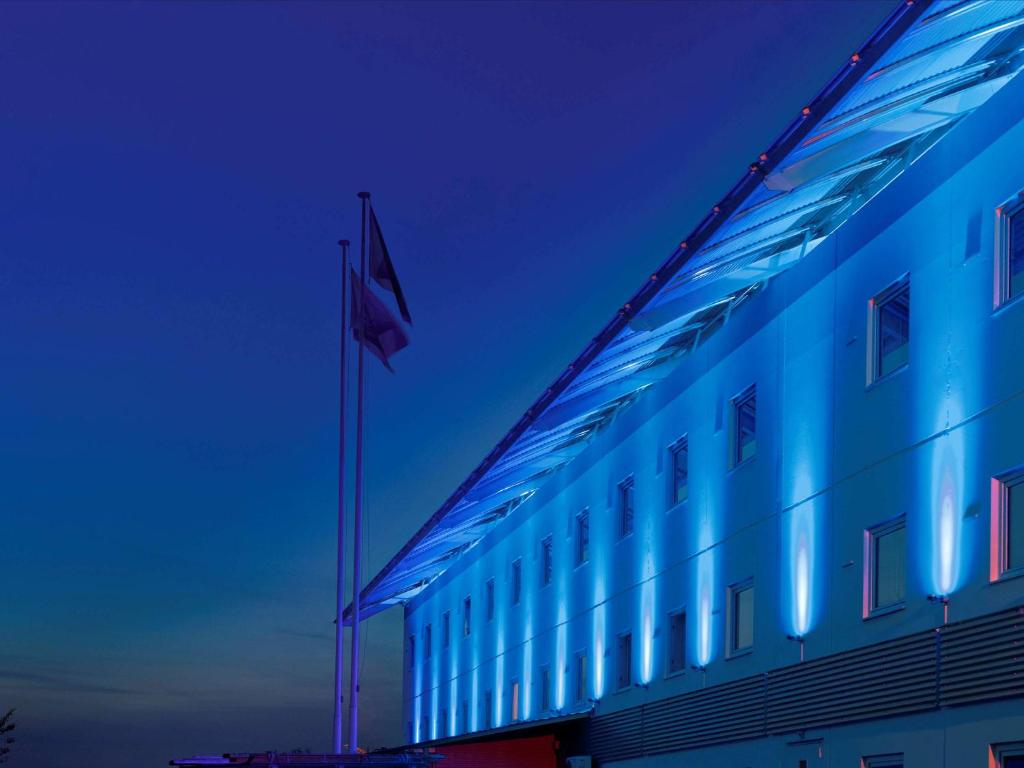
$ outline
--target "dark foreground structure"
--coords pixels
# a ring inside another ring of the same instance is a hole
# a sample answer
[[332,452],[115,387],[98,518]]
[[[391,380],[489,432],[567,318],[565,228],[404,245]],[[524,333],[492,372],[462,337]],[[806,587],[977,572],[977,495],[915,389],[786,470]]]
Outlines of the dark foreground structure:
[[1024,300],[1024,77],[1024,1],[900,2],[892,16],[765,152],[477,468],[363,591],[363,616],[401,604],[405,606],[405,742],[453,754],[440,764],[493,766],[529,737],[544,752],[531,765],[687,766],[882,768],[941,766],[1024,767]]

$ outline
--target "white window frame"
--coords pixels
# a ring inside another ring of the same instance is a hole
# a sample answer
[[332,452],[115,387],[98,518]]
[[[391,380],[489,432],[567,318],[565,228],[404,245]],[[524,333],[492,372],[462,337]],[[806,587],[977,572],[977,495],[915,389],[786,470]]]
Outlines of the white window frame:
[[553,535],[549,534],[541,539],[541,550],[540,554],[541,564],[541,588],[547,587],[553,580],[554,561],[553,540]]
[[[1011,296],[1010,269],[1010,259],[1013,236],[1011,225],[1013,217],[1020,215],[1024,217],[1024,191],[1022,191],[996,208],[995,235],[994,241],[995,248],[994,261],[995,267],[993,305],[995,311],[1024,297],[1024,293],[1016,297]],[[1024,236],[1022,231],[1019,236]]]
[[861,758],[861,768],[888,768],[891,766],[904,766],[904,753],[890,753],[883,755],[865,756]]
[[[633,642],[633,632],[628,630],[618,633],[616,636],[615,655],[616,653],[616,666],[615,670],[616,678],[616,691],[622,691],[629,690],[633,684],[633,657],[634,653]],[[626,659],[625,670],[627,673],[626,685],[622,685],[622,680],[623,662],[621,650],[623,641],[627,637],[629,641],[629,652]]]
[[[590,512],[589,507],[585,507],[575,515],[574,535],[573,539],[574,555],[574,567],[579,567],[589,562],[590,530]],[[585,548],[582,542],[581,530],[582,530],[581,522],[586,520],[586,527],[587,535]]]
[[[684,434],[672,443],[668,448],[669,459],[668,484],[667,492],[668,500],[667,508],[670,510],[686,503],[689,499],[689,470],[690,466],[689,457],[689,443],[688,434]],[[687,475],[686,496],[681,500],[676,500],[676,467],[677,457],[680,451],[685,451],[686,455]]]
[[542,664],[538,671],[539,688],[538,711],[542,713],[551,711],[551,668],[549,664]]
[[521,557],[513,560],[511,567],[512,571],[511,576],[512,581],[511,590],[511,603],[514,607],[521,602],[523,582],[523,563]]
[[[887,303],[904,289],[910,292],[910,274],[906,272],[870,299],[868,304],[867,363],[867,381],[866,386],[870,387],[908,368],[910,364],[910,355],[908,349],[907,362],[892,370],[883,374],[881,370],[880,352],[881,334],[880,312],[883,305]],[[912,337],[909,328],[912,322],[913,306],[911,302],[908,317],[908,334],[907,345],[910,345]]]
[[[756,459],[759,451],[757,423],[758,419],[757,408],[758,396],[756,384],[752,384],[730,399],[730,460],[729,465],[731,469],[744,465]],[[740,432],[740,408],[752,399],[755,407],[754,436],[754,442],[755,446],[753,454],[746,458],[741,457]]]
[[996,582],[1024,576],[1024,552],[1021,557],[1022,563],[1014,568],[1010,568],[1009,533],[1009,488],[1024,486],[1024,467],[993,478],[992,520],[991,581]]
[[727,587],[726,634],[726,658],[730,659],[745,656],[752,653],[756,644],[756,628],[754,624],[756,613],[756,591],[753,609],[754,615],[751,616],[752,628],[752,637],[750,646],[736,647],[735,642],[735,633],[737,620],[736,613],[736,598],[740,593],[754,588],[754,579],[751,577]]
[[[673,610],[669,611],[666,617],[666,632],[665,677],[674,677],[685,673],[687,668],[688,646],[688,625],[689,617],[685,606],[681,606]],[[683,636],[683,656],[681,666],[678,670],[672,670],[671,666],[672,644],[672,622],[673,618],[680,615],[683,616],[684,629]]]
[[1015,742],[1000,743],[990,745],[989,752],[989,765],[999,768],[1004,768],[1005,763],[1008,758],[1024,758],[1024,741],[1017,741]]
[[[863,597],[864,601],[863,616],[865,620],[894,613],[903,610],[906,605],[907,588],[906,577],[909,551],[904,551],[904,596],[902,600],[883,606],[876,606],[876,570],[878,566],[876,552],[876,543],[877,539],[901,529],[906,530],[906,515],[901,515],[869,528],[864,531],[864,576]],[[905,533],[904,535],[905,546],[909,546]]]
[[518,678],[512,678],[510,686],[510,724],[521,721],[522,699],[522,689]]
[[[636,490],[634,474],[630,474],[621,480],[616,487],[618,534],[619,540],[631,537],[635,530],[636,520]],[[626,527],[627,518],[629,525],[628,531]],[[628,519],[626,512],[627,508],[629,510]]]
[[573,654],[573,675],[572,679],[574,703],[583,703],[589,698],[587,689],[590,675],[588,656],[586,649],[581,649]]

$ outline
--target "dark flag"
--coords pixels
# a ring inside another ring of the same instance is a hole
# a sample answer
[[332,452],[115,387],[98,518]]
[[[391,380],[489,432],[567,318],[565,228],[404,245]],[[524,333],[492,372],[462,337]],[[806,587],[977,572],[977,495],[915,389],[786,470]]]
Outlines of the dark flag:
[[369,262],[369,274],[380,286],[394,294],[401,316],[406,322],[411,324],[411,317],[400,285],[374,212],[371,206],[370,211]]
[[399,321],[394,317],[385,305],[359,277],[353,268],[350,273],[352,304],[350,320],[353,337],[360,342],[379,359],[389,371],[393,371],[389,363],[389,357],[408,345],[409,340]]

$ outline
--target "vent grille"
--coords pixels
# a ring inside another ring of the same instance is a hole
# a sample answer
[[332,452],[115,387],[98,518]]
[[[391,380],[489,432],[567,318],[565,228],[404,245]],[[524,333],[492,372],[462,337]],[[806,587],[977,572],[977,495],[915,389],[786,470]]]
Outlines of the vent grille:
[[680,695],[591,719],[589,726],[590,750],[600,761],[614,761],[841,724],[928,711],[942,707],[1024,696],[1024,606],[776,670],[749,678]]
[[769,734],[928,710],[938,706],[936,687],[936,632],[929,631],[767,673],[767,721]]
[[1024,606],[1015,610],[949,626],[943,629],[940,650],[940,694],[942,706],[962,705],[980,701],[1024,696]]

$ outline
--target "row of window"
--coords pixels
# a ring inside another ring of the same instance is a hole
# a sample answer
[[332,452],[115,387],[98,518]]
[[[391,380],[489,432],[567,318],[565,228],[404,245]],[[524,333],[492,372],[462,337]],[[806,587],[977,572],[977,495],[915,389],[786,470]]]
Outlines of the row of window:
[[[905,515],[865,530],[864,562],[865,594],[864,617],[869,618],[898,610],[903,606],[906,594],[907,547]],[[1024,575],[1024,469],[996,479],[995,520],[996,542],[994,578],[999,579]],[[727,597],[726,630],[728,656],[740,655],[752,650],[754,638],[754,587],[752,579],[729,586]],[[686,665],[686,613],[681,610],[669,614],[665,669],[670,674],[682,671]],[[631,634],[619,635],[619,687],[627,687],[631,682]],[[542,572],[545,583],[549,582],[553,564],[551,560],[551,536],[542,541]],[[521,558],[513,563],[513,603],[519,603],[522,587]],[[451,616],[449,611],[442,614],[442,644],[446,649],[451,643]],[[471,597],[466,596],[463,608],[463,634],[469,636],[471,629]],[[494,615],[494,580],[490,579],[485,585],[488,619]],[[432,625],[428,623],[423,630],[424,658],[430,658],[432,651]],[[409,636],[409,664],[415,665],[416,635]],[[576,686],[585,686],[585,677],[578,674]],[[587,541],[586,533],[577,540]],[[582,664],[584,673],[586,663],[584,654]]]
[[[906,517],[901,516],[864,530],[864,618],[887,613],[902,607],[906,594]],[[1009,578],[1024,574],[1024,469],[996,479],[994,524],[997,544],[994,579]],[[729,587],[726,621],[727,651],[731,656],[748,651],[754,646],[754,583],[746,582]],[[668,670],[671,674],[685,669],[686,613],[680,611],[669,614]],[[587,512],[577,516],[577,555],[586,561],[589,538]],[[550,535],[542,541],[541,571],[543,584],[550,583],[553,566]],[[518,603],[522,593],[522,558],[512,562],[512,603]],[[446,649],[452,643],[452,611],[445,611],[441,616],[441,642]],[[484,587],[488,622],[495,617],[495,579],[488,579]],[[472,598],[467,596],[463,603],[463,636],[469,636],[472,626]],[[432,651],[432,625],[426,624],[423,630],[423,655],[428,659]],[[410,665],[414,665],[416,657],[416,635],[409,637]],[[631,641],[627,640],[626,649],[631,648]]]

